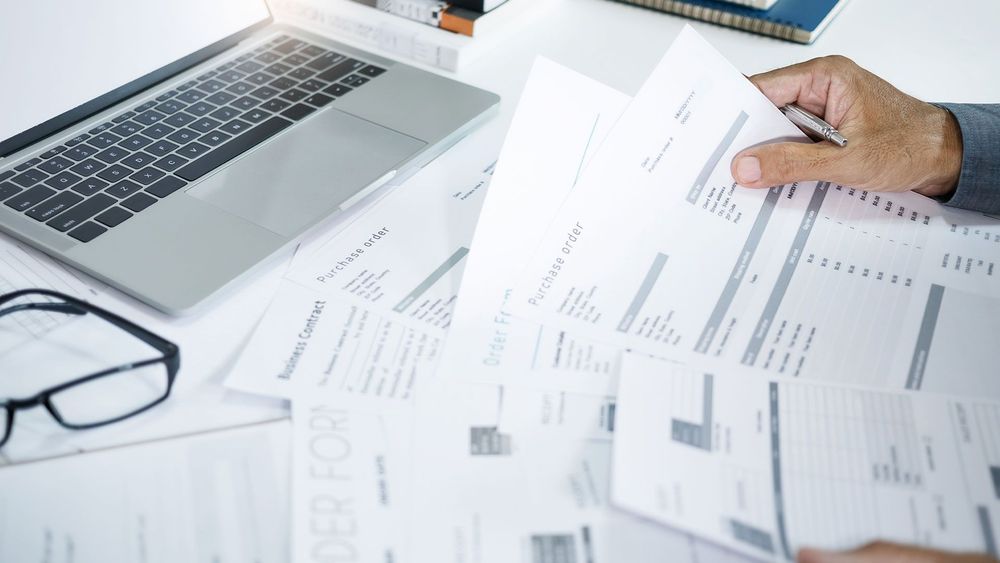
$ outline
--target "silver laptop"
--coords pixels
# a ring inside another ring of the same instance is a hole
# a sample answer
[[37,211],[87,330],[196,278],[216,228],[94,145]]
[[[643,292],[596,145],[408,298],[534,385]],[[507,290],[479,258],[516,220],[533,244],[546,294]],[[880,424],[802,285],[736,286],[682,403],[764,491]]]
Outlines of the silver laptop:
[[188,312],[236,281],[315,224],[343,210],[395,176],[404,175],[431,160],[490,115],[500,101],[496,95],[343,45],[292,27],[274,23],[264,0],[103,0],[99,2],[17,2],[6,9],[0,25],[0,229],[170,314]]

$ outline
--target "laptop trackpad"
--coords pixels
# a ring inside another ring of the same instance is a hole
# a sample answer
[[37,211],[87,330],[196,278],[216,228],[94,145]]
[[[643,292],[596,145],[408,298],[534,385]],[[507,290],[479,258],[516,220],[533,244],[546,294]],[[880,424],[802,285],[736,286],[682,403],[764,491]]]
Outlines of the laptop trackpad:
[[424,142],[332,108],[328,109],[291,128],[188,190],[187,194],[207,202],[279,234],[292,236],[331,213],[358,192],[397,168],[399,164],[423,148]]

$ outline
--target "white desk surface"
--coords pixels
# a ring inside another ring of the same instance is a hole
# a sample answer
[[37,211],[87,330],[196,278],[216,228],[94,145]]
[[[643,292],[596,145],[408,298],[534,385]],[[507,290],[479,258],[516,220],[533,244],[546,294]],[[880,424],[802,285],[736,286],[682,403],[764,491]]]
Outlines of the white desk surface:
[[813,45],[801,45],[606,0],[536,0],[549,2],[538,16],[514,29],[497,47],[454,74],[455,78],[493,91],[504,97],[500,120],[509,120],[535,55],[543,55],[633,96],[685,23],[690,23],[746,75],[826,55],[842,53],[913,96],[929,101],[1000,103],[1000,3],[993,0],[852,0]]

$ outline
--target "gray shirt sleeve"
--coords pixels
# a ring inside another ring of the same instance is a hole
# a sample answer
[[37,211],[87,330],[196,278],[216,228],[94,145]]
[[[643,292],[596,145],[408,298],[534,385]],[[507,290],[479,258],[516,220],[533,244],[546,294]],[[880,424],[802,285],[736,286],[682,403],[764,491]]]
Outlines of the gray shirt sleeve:
[[946,109],[954,115],[960,127],[963,145],[963,159],[959,181],[955,191],[950,197],[939,200],[947,205],[992,214],[1000,214],[1000,104],[962,104],[938,103],[937,105]]

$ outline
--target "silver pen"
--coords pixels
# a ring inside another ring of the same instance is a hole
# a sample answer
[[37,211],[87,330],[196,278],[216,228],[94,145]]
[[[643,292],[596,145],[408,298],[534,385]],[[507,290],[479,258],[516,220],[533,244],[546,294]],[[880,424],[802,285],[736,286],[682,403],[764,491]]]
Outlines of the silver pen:
[[817,116],[795,104],[788,104],[780,109],[788,119],[808,133],[810,133],[843,147],[847,145],[847,139],[835,128],[825,121]]

